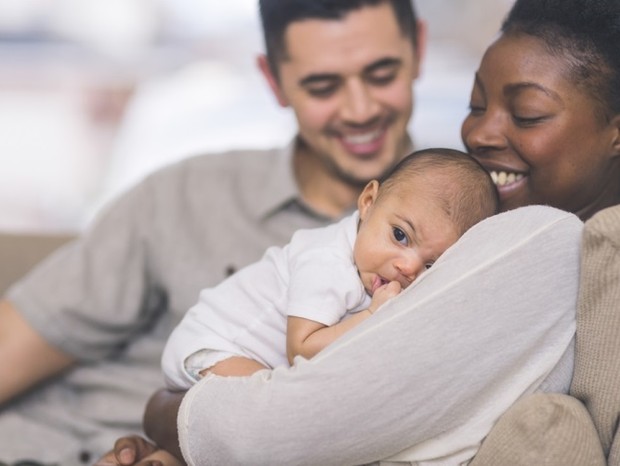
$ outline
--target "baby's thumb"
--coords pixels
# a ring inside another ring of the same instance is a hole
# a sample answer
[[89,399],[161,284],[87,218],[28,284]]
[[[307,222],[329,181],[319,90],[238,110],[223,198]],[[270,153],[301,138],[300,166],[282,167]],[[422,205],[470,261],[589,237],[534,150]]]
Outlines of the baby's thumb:
[[390,281],[386,286],[386,290],[391,297],[395,296],[401,292],[402,288],[399,282],[395,281]]

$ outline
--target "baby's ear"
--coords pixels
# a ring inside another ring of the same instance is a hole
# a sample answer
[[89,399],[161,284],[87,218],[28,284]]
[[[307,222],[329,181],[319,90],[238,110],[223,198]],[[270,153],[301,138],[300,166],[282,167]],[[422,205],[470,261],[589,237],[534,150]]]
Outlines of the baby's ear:
[[365,218],[370,207],[373,205],[377,198],[380,184],[377,180],[373,180],[367,184],[358,198],[358,208],[361,221]]

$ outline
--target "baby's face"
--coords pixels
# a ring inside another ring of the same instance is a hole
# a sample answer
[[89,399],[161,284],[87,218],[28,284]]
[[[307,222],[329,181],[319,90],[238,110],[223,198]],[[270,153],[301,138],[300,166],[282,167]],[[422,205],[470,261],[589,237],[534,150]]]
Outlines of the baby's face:
[[377,288],[388,282],[397,281],[404,289],[422,273],[431,266],[446,249],[456,242],[459,236],[457,228],[442,207],[439,199],[426,188],[424,182],[398,183],[388,191],[378,196],[378,183],[373,182],[366,187],[359,200],[360,222],[358,234],[354,249],[354,260],[366,291],[372,296]]

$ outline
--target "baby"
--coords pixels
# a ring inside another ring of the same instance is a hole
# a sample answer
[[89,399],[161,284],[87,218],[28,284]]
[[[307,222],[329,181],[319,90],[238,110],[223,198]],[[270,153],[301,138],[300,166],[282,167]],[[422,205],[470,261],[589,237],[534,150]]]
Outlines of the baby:
[[269,248],[261,260],[242,269],[216,287],[203,290],[197,304],[191,308],[170,336],[163,355],[162,364],[168,389],[185,390],[207,373],[228,376],[249,375],[258,370],[292,363],[296,356],[311,358],[325,347],[378,310],[382,304],[408,286],[427,269],[470,227],[498,211],[497,191],[488,173],[469,155],[453,149],[425,149],[406,156],[382,181],[374,180],[367,184],[358,199],[358,210],[351,215],[328,227],[297,231],[287,246]]

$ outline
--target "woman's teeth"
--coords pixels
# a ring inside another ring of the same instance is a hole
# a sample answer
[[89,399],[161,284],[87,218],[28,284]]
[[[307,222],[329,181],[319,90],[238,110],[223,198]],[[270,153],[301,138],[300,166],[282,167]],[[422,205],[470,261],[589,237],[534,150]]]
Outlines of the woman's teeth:
[[490,174],[493,181],[497,186],[502,186],[513,183],[522,179],[525,175],[518,173],[508,173],[504,171],[496,172],[498,171],[491,171]]

